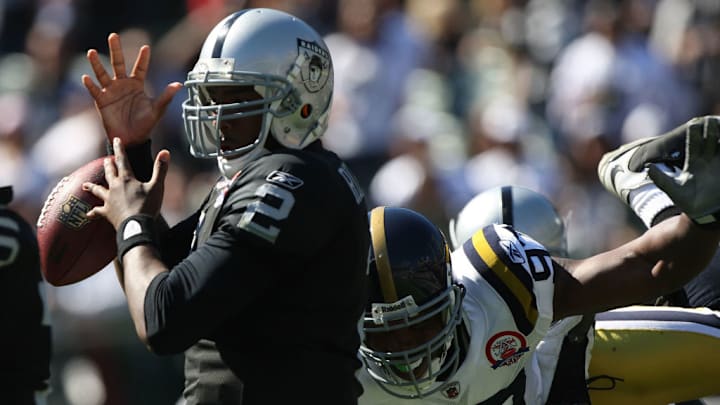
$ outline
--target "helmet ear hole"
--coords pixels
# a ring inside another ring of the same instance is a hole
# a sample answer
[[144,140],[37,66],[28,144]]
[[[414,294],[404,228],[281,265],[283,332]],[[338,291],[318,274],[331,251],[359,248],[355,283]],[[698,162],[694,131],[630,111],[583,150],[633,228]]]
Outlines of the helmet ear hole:
[[301,108],[300,112],[300,116],[304,119],[307,119],[311,114],[313,109],[311,104],[304,104]]

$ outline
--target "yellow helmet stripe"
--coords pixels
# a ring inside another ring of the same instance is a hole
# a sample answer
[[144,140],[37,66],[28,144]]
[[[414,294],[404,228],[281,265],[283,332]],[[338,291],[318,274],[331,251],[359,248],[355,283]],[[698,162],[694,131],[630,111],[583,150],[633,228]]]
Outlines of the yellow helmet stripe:
[[384,219],[385,207],[376,207],[371,212],[370,225],[371,237],[380,286],[385,302],[390,303],[398,301],[398,298],[391,269],[388,253]]

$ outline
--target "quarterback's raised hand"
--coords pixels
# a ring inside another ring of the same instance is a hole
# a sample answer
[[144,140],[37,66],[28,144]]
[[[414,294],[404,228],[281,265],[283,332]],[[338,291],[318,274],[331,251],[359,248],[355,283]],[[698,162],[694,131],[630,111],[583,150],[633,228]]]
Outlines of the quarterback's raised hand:
[[108,139],[116,137],[121,139],[126,147],[143,143],[149,139],[151,130],[162,116],[172,98],[182,87],[182,83],[176,82],[168,84],[160,96],[154,99],[147,94],[145,88],[145,81],[150,59],[150,46],[144,45],[140,50],[129,77],[127,73],[119,34],[112,33],[108,36],[108,41],[113,77],[106,71],[101,62],[98,53],[95,49],[90,49],[86,54],[98,82],[99,86],[87,75],[82,75],[82,82],[93,98],[104,125]]
[[688,122],[685,133],[684,158],[681,168],[670,168],[654,164],[650,164],[648,173],[653,182],[669,196],[673,201],[680,208],[697,223],[701,225],[717,225],[720,218],[720,148],[717,144],[720,140],[720,116],[705,116],[696,118]]

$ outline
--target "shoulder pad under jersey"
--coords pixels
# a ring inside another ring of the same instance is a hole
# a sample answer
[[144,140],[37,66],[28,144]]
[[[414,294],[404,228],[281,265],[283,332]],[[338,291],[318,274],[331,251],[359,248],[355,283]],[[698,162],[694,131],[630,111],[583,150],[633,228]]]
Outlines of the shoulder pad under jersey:
[[552,283],[553,268],[550,255],[540,244],[509,226],[503,225],[490,225],[478,231],[468,240],[464,243],[461,249],[474,268],[503,299],[508,305],[519,331],[527,335],[532,331],[538,318],[538,301],[536,295],[535,284],[548,280]]

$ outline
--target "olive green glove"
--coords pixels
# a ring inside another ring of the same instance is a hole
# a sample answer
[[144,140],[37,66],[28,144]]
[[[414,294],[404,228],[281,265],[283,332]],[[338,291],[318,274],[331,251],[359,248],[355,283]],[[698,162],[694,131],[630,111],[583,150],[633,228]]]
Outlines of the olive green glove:
[[682,167],[664,165],[649,162],[648,174],[652,181],[670,197],[674,203],[699,225],[712,227],[717,226],[720,219],[720,149],[718,145],[720,138],[720,116],[706,116],[693,119],[679,128],[686,129],[667,136],[665,140],[672,139],[676,140],[684,138],[684,148],[682,155],[672,153],[676,156],[683,156]]

